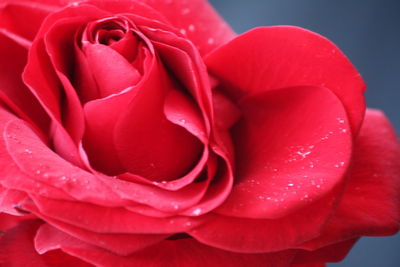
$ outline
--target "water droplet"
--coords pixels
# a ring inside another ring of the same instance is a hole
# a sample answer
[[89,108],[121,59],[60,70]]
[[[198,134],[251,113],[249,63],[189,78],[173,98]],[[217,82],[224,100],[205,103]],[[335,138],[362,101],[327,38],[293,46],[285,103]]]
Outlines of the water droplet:
[[303,158],[301,159],[305,159],[310,153],[311,155],[311,151],[304,152],[300,151],[295,152]]
[[186,15],[190,13],[190,9],[189,8],[186,8],[182,9],[181,13],[182,15]]
[[195,26],[192,24],[191,23],[188,27],[188,29],[190,32],[194,32],[195,30]]
[[24,152],[28,154],[32,154],[33,152],[29,149],[24,149]]
[[342,129],[341,131],[342,133],[346,133],[347,131],[347,129]]
[[172,204],[172,207],[176,210],[177,210],[181,207],[177,204]]
[[41,173],[41,170],[35,170],[37,171],[34,173],[39,174]]
[[208,42],[209,45],[213,45],[215,42],[214,38],[209,38],[207,42]]
[[289,183],[288,185],[289,187],[293,187],[295,185],[293,183]]
[[344,124],[345,122],[345,120],[341,118],[337,118],[337,120],[340,124]]
[[201,214],[202,210],[199,208],[195,208],[197,209],[193,210],[192,214],[196,216],[199,216]]
[[186,35],[186,30],[184,29],[180,29],[180,33],[184,35]]

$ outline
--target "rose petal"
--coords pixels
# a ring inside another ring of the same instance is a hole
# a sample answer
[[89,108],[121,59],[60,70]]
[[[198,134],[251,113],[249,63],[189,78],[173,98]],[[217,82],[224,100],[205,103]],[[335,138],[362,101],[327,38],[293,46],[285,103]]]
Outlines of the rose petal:
[[235,126],[233,130],[233,138],[235,145],[237,167],[235,184],[232,192],[217,212],[229,216],[253,218],[275,218],[284,216],[317,200],[328,193],[340,182],[347,169],[350,157],[352,143],[345,111],[341,103],[331,91],[324,88],[314,87],[295,87],[270,91],[245,99],[240,102],[242,118]]
[[228,130],[238,121],[241,116],[241,112],[239,108],[227,97],[217,90],[214,90],[212,100],[213,98],[213,103],[215,118],[216,127],[222,130]]
[[48,129],[49,120],[43,109],[26,86],[22,83],[21,74],[27,61],[27,50],[24,48],[18,45],[7,37],[0,34],[0,57],[2,61],[0,65],[0,93],[5,102],[11,102],[12,104],[8,104],[12,109],[11,105],[16,107],[23,112],[17,112],[23,117],[28,119],[26,120],[31,120],[45,133]]
[[16,216],[1,212],[0,213],[0,241],[5,232],[6,232],[10,229],[16,226],[25,220],[28,220],[35,219],[28,215],[24,216]]
[[204,146],[200,143],[198,139],[181,127],[172,123],[165,118],[163,107],[166,96],[175,86],[164,71],[159,61],[152,69],[152,76],[143,81],[143,87],[135,89],[137,93],[131,103],[124,107],[125,111],[119,115],[114,132],[114,141],[118,154],[119,158],[126,170],[158,181],[175,179],[185,175],[196,163],[200,157]]
[[0,32],[5,31],[13,34],[21,38],[23,38],[29,43],[33,40],[35,36],[38,31],[40,26],[44,19],[49,13],[53,12],[58,9],[51,3],[35,3],[32,1],[5,1],[5,3],[0,3]]
[[362,121],[365,108],[363,93],[365,86],[363,80],[350,62],[335,45],[326,39],[314,33],[300,28],[289,26],[274,26],[257,28],[241,35],[229,43],[216,50],[205,59],[209,71],[223,82],[223,87],[229,94],[239,97],[281,88],[296,86],[319,86],[327,88],[333,91],[343,103],[349,118],[352,132],[356,136]]
[[395,233],[399,230],[400,213],[399,207],[400,203],[399,195],[400,189],[400,144],[392,127],[382,112],[375,110],[367,110],[366,116],[359,135],[356,141],[354,149],[354,161],[349,173],[346,190],[335,214],[322,233],[321,237],[300,246],[300,248],[311,249],[316,249],[339,241],[364,235],[373,236],[391,235]]
[[[60,104],[63,108],[61,111],[62,121],[64,126],[76,144],[80,142],[82,138],[84,130],[84,120],[82,107],[78,96],[76,90],[71,83],[71,77],[73,77],[73,70],[76,64],[73,61],[71,55],[74,54],[75,33],[77,28],[79,28],[86,19],[77,18],[75,19],[61,19],[54,24],[45,35],[45,46],[56,73],[63,87],[63,93],[64,97],[60,99]],[[63,144],[55,143],[55,150],[58,151],[59,149],[65,142],[61,142]]]
[[330,246],[320,248],[314,251],[301,251],[298,253],[296,255],[294,262],[300,264],[308,264],[316,262],[338,262],[344,259],[350,251],[353,246],[357,241],[359,239],[350,239],[345,241],[330,245]]
[[23,204],[24,208],[36,214],[41,218],[41,215],[50,217],[60,221],[89,231],[101,233],[119,233],[142,234],[167,234],[184,232],[197,226],[203,222],[206,218],[191,218],[180,216],[175,216],[167,218],[155,218],[139,215],[122,208],[112,208],[81,202],[65,201],[45,198],[37,195],[30,195],[34,203],[27,202]]
[[98,44],[84,44],[83,48],[86,58],[99,89],[100,98],[106,97],[112,94],[118,93],[128,88],[137,84],[141,77],[140,73],[121,55],[109,46]]
[[36,251],[33,245],[33,241],[36,231],[40,224],[38,221],[29,220],[20,223],[13,228],[7,231],[0,239],[0,264],[3,266],[13,266],[17,267],[22,266],[49,267],[69,266],[80,267],[86,267],[93,266],[83,262],[77,258],[68,255],[59,251],[53,251],[44,255],[39,255]]
[[33,247],[33,237],[35,233],[37,228],[41,224],[37,221],[30,220],[22,222],[13,228],[9,229],[0,240],[0,264],[4,266],[46,266],[44,261],[36,252]]
[[230,251],[245,253],[258,253],[278,251],[292,248],[295,245],[314,238],[318,236],[324,225],[334,209],[336,205],[335,197],[341,191],[343,186],[339,186],[326,197],[284,217],[277,219],[254,219],[231,217],[214,214],[210,214],[201,225],[187,232],[200,242],[211,246]]
[[0,213],[3,212],[17,216],[22,216],[21,212],[14,208],[18,207],[19,203],[23,202],[26,200],[27,196],[25,193],[17,190],[10,189],[4,188],[4,187],[0,185]]
[[270,267],[274,266],[285,267],[289,267],[293,256],[293,252],[287,251],[279,253],[263,254],[238,254],[217,249],[203,245],[190,238],[171,240],[167,240],[153,246],[124,257],[113,254],[90,245],[86,244],[79,240],[65,234],[59,231],[52,234],[53,243],[42,243],[41,250],[46,251],[57,248],[61,248],[64,252],[68,253],[93,264],[103,266],[109,266],[113,265],[120,266],[141,266],[158,267],[165,266],[166,263],[171,266],[193,267],[208,266],[212,267],[223,266],[244,266],[246,265],[258,267]]
[[102,8],[117,13],[128,13],[139,14],[144,17],[163,22],[169,22],[176,28],[180,29],[181,33],[194,43],[198,48],[203,56],[217,47],[233,38],[234,34],[227,23],[217,14],[207,1],[203,0],[193,0],[189,1],[181,0],[157,0],[125,1],[112,2],[104,1],[100,3],[97,1],[89,1],[89,2]]
[[57,242],[52,239],[58,236],[58,232],[61,231],[89,244],[103,248],[118,255],[124,256],[144,248],[155,244],[168,237],[168,235],[149,235],[139,234],[135,235],[129,234],[101,234],[81,229],[55,220],[44,216],[43,218],[48,223],[52,224],[52,227],[48,224],[43,224],[38,230],[35,239],[35,246],[38,252],[43,252],[42,248],[48,246],[45,244]]
[[89,21],[107,13],[94,7],[85,6],[80,8],[66,8],[52,14],[46,18],[36,36],[29,53],[27,65],[22,75],[25,83],[36,97],[52,120],[52,135],[54,143],[57,144],[57,152],[66,159],[78,166],[85,167],[85,163],[81,159],[78,147],[73,141],[71,137],[62,125],[62,112],[60,108],[61,97],[63,93],[63,89],[57,76],[51,61],[47,52],[45,43],[43,38],[53,25],[57,21],[61,20],[65,17],[69,17],[72,21],[74,17],[79,17],[85,14],[85,18]]

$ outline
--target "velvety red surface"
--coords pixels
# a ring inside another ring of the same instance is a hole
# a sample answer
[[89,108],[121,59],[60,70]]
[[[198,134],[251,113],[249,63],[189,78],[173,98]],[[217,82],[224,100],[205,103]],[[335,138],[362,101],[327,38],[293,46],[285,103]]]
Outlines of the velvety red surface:
[[359,237],[389,235],[399,230],[400,144],[390,124],[380,111],[366,109],[363,94],[366,86],[357,71],[339,49],[327,39],[304,29],[290,26],[261,27],[237,36],[205,0],[93,0],[72,2],[43,0],[14,1],[0,0],[0,263],[5,266],[226,266],[315,267],[343,259]]

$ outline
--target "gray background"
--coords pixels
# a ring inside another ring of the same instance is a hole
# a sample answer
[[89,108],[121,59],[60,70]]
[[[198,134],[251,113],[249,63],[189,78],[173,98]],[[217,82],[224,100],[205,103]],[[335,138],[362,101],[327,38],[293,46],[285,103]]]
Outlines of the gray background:
[[[392,0],[280,0],[210,0],[210,2],[229,23],[238,34],[258,26],[283,25],[297,25],[319,33],[329,38],[340,47],[358,69],[364,78],[368,86],[367,97],[367,106],[383,110],[395,126],[397,133],[400,133],[400,36],[400,0]],[[344,261],[334,264],[328,264],[329,267],[400,267],[400,234],[392,237],[364,237],[356,245]]]

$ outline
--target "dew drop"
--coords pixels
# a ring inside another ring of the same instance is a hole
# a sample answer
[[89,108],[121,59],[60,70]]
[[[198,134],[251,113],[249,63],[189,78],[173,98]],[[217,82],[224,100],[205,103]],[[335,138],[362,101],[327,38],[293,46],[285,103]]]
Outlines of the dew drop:
[[195,30],[195,26],[192,24],[191,23],[188,27],[188,29],[190,32],[194,32]]
[[196,208],[192,213],[193,215],[198,216],[201,214],[202,210],[200,208]]
[[304,152],[300,151],[297,151],[299,152],[295,152],[303,158],[301,159],[305,159],[310,153],[311,155],[311,151]]
[[186,30],[184,29],[180,29],[180,33],[184,35],[186,35]]
[[181,13],[182,15],[186,15],[190,13],[190,9],[189,8],[186,8],[182,9]]
[[214,38],[209,38],[207,42],[208,42],[209,45],[213,45],[215,42]]
[[289,187],[293,187],[295,185],[293,183],[289,183],[288,185]]

